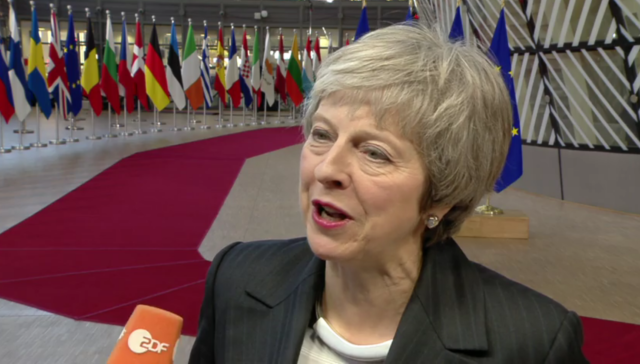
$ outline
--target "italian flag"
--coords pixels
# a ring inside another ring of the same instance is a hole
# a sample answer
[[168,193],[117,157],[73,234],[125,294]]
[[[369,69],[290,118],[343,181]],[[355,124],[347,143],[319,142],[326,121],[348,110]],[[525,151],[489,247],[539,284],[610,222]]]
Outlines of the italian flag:
[[252,72],[251,83],[253,91],[257,96],[257,106],[260,106],[262,101],[261,86],[260,61],[260,44],[259,40],[260,38],[258,28],[255,28],[254,43],[253,53],[252,60]]
[[287,69],[286,82],[286,89],[291,99],[296,107],[302,104],[304,97],[302,91],[302,80],[301,67],[299,57],[297,34],[294,33],[294,36],[292,48]]
[[100,83],[100,85],[108,101],[118,116],[121,112],[120,105],[120,98],[118,86],[118,67],[115,54],[114,46],[113,29],[111,21],[110,14],[107,14],[106,39],[104,49],[102,71],[102,77]]

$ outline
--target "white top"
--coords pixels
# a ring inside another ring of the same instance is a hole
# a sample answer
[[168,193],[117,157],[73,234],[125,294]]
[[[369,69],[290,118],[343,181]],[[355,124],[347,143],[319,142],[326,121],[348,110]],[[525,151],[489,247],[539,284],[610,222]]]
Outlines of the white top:
[[372,364],[383,363],[392,344],[392,340],[382,343],[374,345],[355,345],[345,340],[337,333],[332,328],[322,317],[321,307],[317,303],[316,308],[316,315],[319,319],[312,327],[307,329],[298,361],[298,364]]

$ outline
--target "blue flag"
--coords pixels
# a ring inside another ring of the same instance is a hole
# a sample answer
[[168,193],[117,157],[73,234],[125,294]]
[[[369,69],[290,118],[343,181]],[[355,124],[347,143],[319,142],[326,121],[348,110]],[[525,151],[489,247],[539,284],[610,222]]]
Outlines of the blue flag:
[[452,26],[450,31],[449,38],[452,41],[459,41],[464,39],[464,30],[463,25],[460,5],[457,5],[456,11]]
[[83,97],[82,88],[80,81],[80,72],[79,55],[77,49],[75,28],[72,14],[69,14],[69,24],[66,43],[65,61],[68,78],[70,93],[70,99],[68,103],[68,110],[76,116],[78,115],[82,108]]
[[513,121],[511,133],[512,137],[506,163],[500,177],[496,183],[495,187],[495,191],[499,193],[515,182],[522,176],[523,172],[522,141],[518,108],[511,68],[511,60],[505,16],[504,8],[502,8],[496,29],[489,51],[498,65],[498,69],[501,73],[509,92],[513,113]]
[[366,0],[363,0],[363,5],[359,22],[356,32],[354,40],[357,40],[363,36],[370,31],[368,20],[366,2]]
[[46,76],[46,67],[44,61],[41,39],[39,33],[38,20],[35,8],[32,11],[32,25],[30,45],[30,52],[28,66],[28,85],[34,96],[41,110],[47,119],[50,117],[52,110],[51,98],[49,93]]

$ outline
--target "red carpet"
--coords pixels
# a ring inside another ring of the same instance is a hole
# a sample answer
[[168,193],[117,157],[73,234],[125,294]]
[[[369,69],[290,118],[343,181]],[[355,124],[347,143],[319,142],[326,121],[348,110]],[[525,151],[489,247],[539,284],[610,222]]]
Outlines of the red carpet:
[[[147,304],[174,312],[185,319],[184,334],[196,335],[197,322],[204,291],[204,282],[210,262],[204,260],[198,252],[198,248],[216,217],[246,159],[302,142],[301,131],[296,127],[256,130],[139,153],[119,162],[49,206],[0,235],[0,297],[75,319],[123,326],[137,304]],[[638,363],[640,355],[640,326],[583,317],[585,332],[584,352],[593,363]]]

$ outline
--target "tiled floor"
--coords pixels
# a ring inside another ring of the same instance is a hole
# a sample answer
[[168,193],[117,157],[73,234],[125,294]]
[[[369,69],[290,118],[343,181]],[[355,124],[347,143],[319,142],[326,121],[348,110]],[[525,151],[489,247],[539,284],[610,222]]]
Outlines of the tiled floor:
[[[640,217],[569,203],[514,190],[509,190],[492,199],[493,204],[504,208],[523,210],[531,219],[531,237],[528,241],[506,240],[458,239],[470,258],[550,296],[582,315],[640,324]],[[133,153],[249,129],[241,128],[173,133],[166,127],[164,133],[96,141],[83,140],[79,143],[0,155],[0,232],[4,231],[67,193],[119,160]],[[201,246],[202,255],[209,260],[223,247],[231,242],[299,236],[305,233],[298,210],[298,157],[301,146],[295,146],[247,160],[220,213]],[[65,363],[104,363],[121,331],[121,327],[74,321],[11,302],[0,300],[0,364]],[[185,363],[194,338],[183,337],[175,363]],[[5,145],[17,144],[17,135],[9,132],[17,127],[13,124],[5,128]],[[54,138],[53,121],[43,124],[43,140]],[[98,121],[98,134],[106,133],[106,117]],[[161,117],[171,125],[173,116],[166,114]],[[36,139],[31,135],[25,137],[30,143]],[[34,120],[28,120],[28,126],[33,127]],[[78,133],[83,139],[87,131]],[[81,124],[89,127],[88,120]],[[241,121],[237,113],[235,122]],[[211,124],[217,120],[210,116]]]

